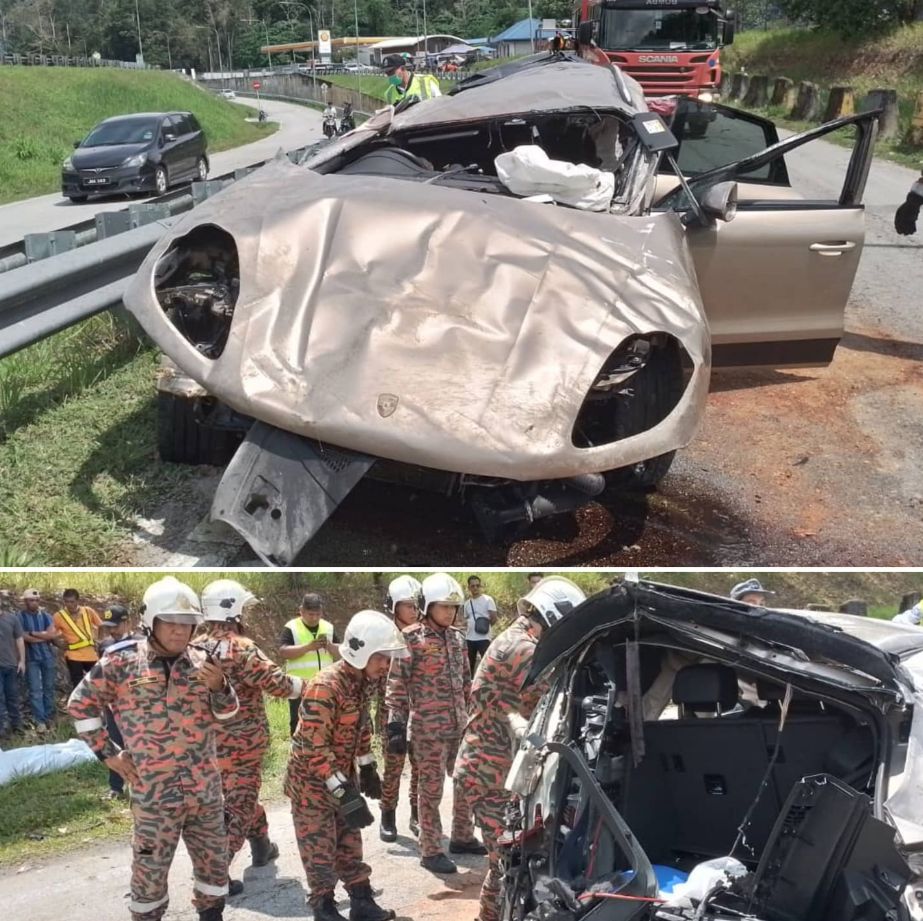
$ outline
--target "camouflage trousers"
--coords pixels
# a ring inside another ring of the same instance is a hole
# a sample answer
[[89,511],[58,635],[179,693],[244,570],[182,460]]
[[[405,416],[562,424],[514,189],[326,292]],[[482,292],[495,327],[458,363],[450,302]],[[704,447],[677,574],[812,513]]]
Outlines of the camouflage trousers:
[[500,913],[500,896],[502,880],[499,859],[498,840],[505,830],[504,819],[507,805],[510,801],[511,794],[503,788],[485,785],[477,776],[465,773],[460,782],[464,788],[476,822],[482,832],[483,841],[488,850],[488,869],[481,888],[478,921],[499,921]]
[[339,879],[347,889],[370,880],[371,868],[363,862],[363,848],[360,830],[348,828],[327,794],[311,790],[301,799],[291,801],[292,814],[298,848],[310,890],[308,899],[311,906],[317,907],[325,895],[332,894]]
[[210,908],[222,908],[228,891],[228,868],[227,843],[222,801],[200,802],[188,796],[185,802],[146,806],[132,805],[134,825],[132,840],[133,853],[130,910],[133,921],[160,921],[168,907],[168,874],[179,839],[183,839],[193,865],[194,887],[193,906],[200,912]]
[[384,754],[384,772],[382,786],[382,796],[380,804],[382,810],[391,810],[396,809],[398,803],[400,782],[403,771],[405,760],[409,759],[411,771],[409,796],[411,803],[416,803],[418,796],[419,772],[416,763],[412,743],[408,748],[407,754],[392,754],[387,751],[387,739],[384,735],[381,741]]
[[258,751],[259,758],[247,757],[238,761],[228,758],[221,759],[222,784],[225,802],[225,816],[228,838],[228,854],[230,863],[242,847],[245,839],[269,833],[264,807],[258,802],[262,779],[262,753]]
[[[444,852],[442,840],[442,828],[439,808],[442,799],[445,777],[453,774],[454,764],[460,741],[458,737],[438,738],[415,737],[413,743],[419,776],[418,809],[421,854],[425,857]],[[451,839],[459,841],[471,841],[475,835],[470,810],[463,787],[457,781],[453,786],[453,813]]]

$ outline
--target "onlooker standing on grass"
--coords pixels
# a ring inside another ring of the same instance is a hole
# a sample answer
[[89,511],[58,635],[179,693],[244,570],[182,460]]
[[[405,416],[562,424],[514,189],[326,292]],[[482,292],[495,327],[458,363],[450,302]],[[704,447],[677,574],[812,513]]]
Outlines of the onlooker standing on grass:
[[80,605],[80,594],[75,588],[64,589],[62,596],[64,607],[54,615],[54,625],[66,644],[65,658],[71,682],[75,688],[98,660],[98,656],[95,647],[96,631],[102,621],[94,609]]
[[[300,678],[305,683],[309,681],[323,668],[333,664],[334,658],[338,653],[339,639],[334,625],[322,616],[325,612],[323,599],[317,593],[307,593],[303,597],[298,616],[287,622],[281,634],[279,654],[285,661],[285,671],[291,676]],[[297,725],[300,700],[293,698],[290,702],[290,732],[293,736]]]
[[467,581],[469,597],[462,607],[466,625],[466,640],[471,674],[475,674],[477,659],[486,652],[492,637],[492,627],[497,619],[497,607],[492,597],[483,592],[481,580],[479,576],[470,576]]
[[42,733],[51,727],[55,717],[55,698],[57,667],[57,653],[53,642],[59,635],[50,613],[41,607],[40,592],[31,587],[24,592],[22,597],[23,609],[18,613],[26,649],[26,674],[32,715],[37,732]]
[[20,677],[25,673],[25,647],[22,624],[17,614],[11,611],[0,611],[0,738],[6,737],[11,732],[16,733],[22,730],[22,715],[20,707],[19,684]]

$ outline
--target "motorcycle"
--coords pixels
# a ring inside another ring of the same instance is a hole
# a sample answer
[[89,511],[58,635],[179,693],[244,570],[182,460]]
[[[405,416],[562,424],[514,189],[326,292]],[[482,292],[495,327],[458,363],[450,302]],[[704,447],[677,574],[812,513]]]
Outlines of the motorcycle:
[[352,115],[344,115],[340,122],[339,128],[337,132],[338,135],[343,135],[355,129],[355,123]]
[[337,127],[335,121],[325,121],[323,125],[323,131],[324,135],[327,139],[334,137],[337,133]]
[[268,117],[266,111],[261,108],[258,112],[258,122],[263,123],[267,121]]

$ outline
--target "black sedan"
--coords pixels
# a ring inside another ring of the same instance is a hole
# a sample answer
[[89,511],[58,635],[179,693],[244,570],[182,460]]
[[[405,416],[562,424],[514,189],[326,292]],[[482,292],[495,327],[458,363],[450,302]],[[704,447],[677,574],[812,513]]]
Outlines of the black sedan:
[[206,137],[194,115],[188,112],[144,113],[109,118],[101,122],[81,141],[75,143],[75,150],[62,164],[62,194],[74,202],[84,202],[91,193],[130,193],[152,191],[158,195],[164,194],[172,185],[195,179],[206,180],[209,168]]

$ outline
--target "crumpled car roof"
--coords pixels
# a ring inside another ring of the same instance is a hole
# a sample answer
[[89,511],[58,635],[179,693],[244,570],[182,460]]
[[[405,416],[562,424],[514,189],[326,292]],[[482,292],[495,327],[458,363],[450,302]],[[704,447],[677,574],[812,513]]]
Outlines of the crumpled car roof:
[[[629,117],[647,109],[639,85],[625,74],[617,75],[614,69],[575,60],[563,60],[541,66],[527,67],[498,79],[453,95],[439,97],[416,104],[394,116],[391,131],[497,116],[581,109],[602,109],[619,111]],[[627,90],[628,100],[621,92]]]

